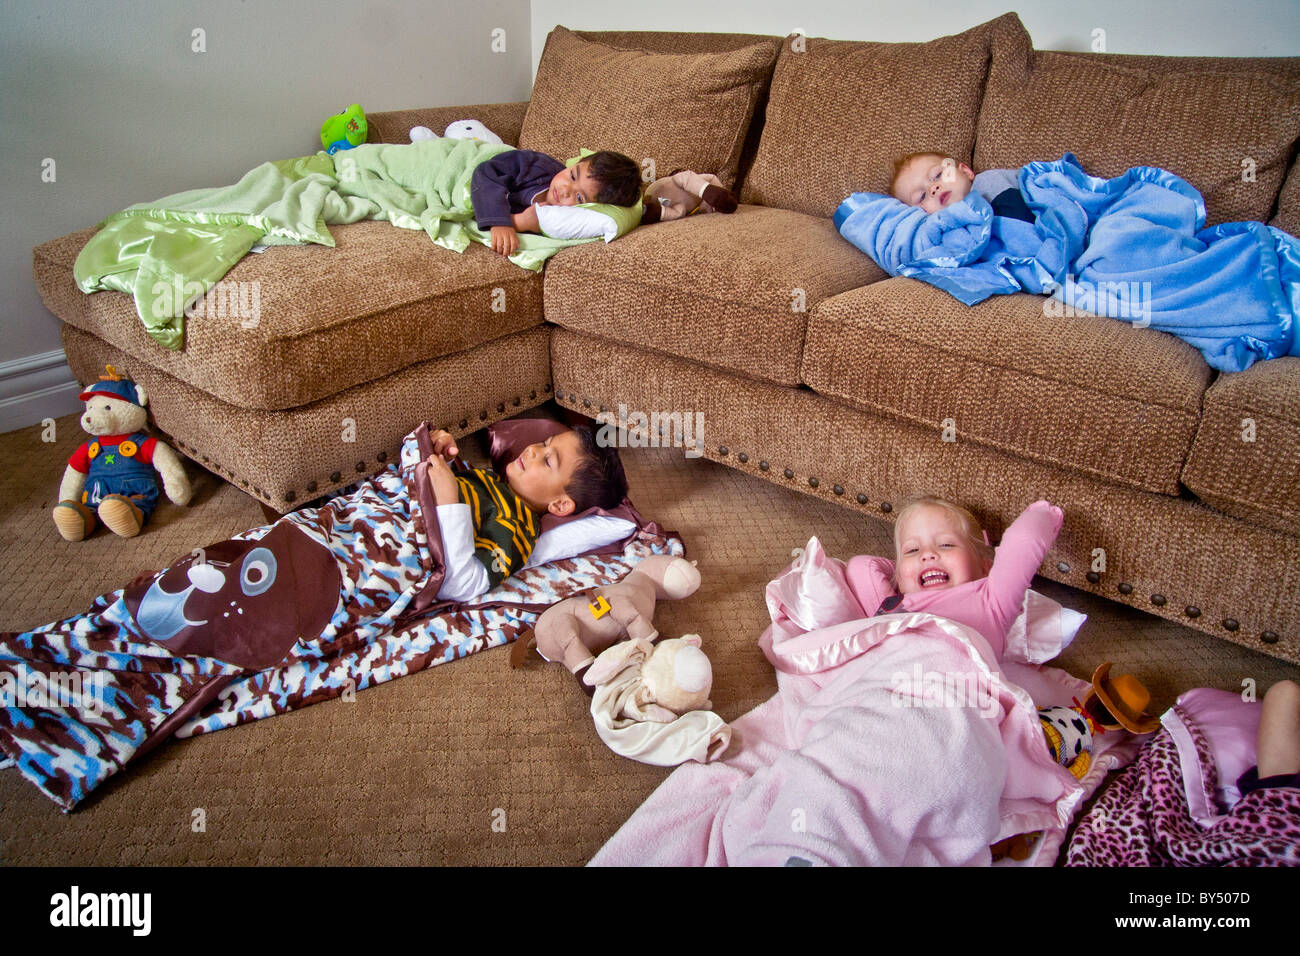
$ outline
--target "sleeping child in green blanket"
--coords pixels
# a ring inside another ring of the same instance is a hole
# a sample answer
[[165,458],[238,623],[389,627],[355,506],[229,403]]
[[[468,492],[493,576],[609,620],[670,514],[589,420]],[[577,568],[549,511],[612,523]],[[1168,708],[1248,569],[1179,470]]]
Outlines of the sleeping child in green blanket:
[[632,159],[620,153],[603,151],[592,154],[570,166],[546,154],[528,150],[510,150],[480,164],[474,171],[471,183],[471,195],[477,226],[491,233],[491,249],[507,257],[519,250],[518,232],[541,233],[536,205],[574,206],[590,202],[630,207],[640,199],[640,168]]

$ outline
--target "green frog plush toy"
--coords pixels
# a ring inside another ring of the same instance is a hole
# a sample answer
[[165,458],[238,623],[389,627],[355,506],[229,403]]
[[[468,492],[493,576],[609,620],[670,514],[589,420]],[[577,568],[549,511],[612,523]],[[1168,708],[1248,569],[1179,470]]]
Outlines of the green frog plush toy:
[[342,113],[329,117],[321,127],[321,146],[331,155],[343,149],[349,149],[366,142],[368,131],[368,126],[362,107],[358,104],[352,104]]

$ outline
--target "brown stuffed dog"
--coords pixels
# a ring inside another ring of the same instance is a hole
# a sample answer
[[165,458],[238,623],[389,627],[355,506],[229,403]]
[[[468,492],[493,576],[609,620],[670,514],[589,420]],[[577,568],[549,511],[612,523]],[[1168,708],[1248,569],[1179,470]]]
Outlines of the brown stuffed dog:
[[598,653],[624,638],[653,641],[660,635],[652,622],[657,600],[686,598],[698,589],[701,577],[694,564],[681,557],[669,555],[651,555],[643,560],[620,582],[592,589],[548,608],[539,618],[531,634],[521,634],[512,648],[511,665],[518,668],[533,647],[548,661],[561,661],[575,676],[590,666]]
[[679,219],[696,212],[707,213],[712,212],[733,213],[737,207],[736,197],[722,186],[720,180],[712,174],[702,174],[683,170],[655,181],[646,190],[644,195],[642,224]]

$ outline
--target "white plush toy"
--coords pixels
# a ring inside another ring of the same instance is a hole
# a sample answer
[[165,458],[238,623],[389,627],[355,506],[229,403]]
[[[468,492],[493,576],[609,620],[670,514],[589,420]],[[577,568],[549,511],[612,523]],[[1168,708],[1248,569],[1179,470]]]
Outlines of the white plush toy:
[[[481,121],[469,119],[456,121],[448,125],[444,131],[443,138],[472,139],[495,144],[503,144],[501,138],[489,130]],[[417,126],[412,128],[409,135],[412,142],[437,138],[437,134],[427,127],[423,126]]]
[[712,685],[711,667],[698,635],[689,634],[679,638],[663,640],[654,645],[642,638],[619,642],[601,653],[583,676],[584,683],[595,688],[590,710],[599,735],[613,751],[640,762],[671,767],[692,759],[703,763],[720,757],[730,743],[731,728],[714,712],[708,696]]
[[503,144],[502,139],[490,130],[480,121],[471,119],[454,122],[448,125],[443,134],[444,138],[473,139],[494,144]]

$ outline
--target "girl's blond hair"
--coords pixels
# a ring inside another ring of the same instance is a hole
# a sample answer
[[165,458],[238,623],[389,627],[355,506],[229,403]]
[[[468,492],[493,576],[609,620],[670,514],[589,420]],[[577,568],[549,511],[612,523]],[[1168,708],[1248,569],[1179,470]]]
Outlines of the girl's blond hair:
[[[894,528],[895,562],[896,567],[900,551],[899,530],[905,517],[914,510],[924,507],[937,507],[945,510],[956,519],[962,535],[971,549],[984,563],[986,567],[991,565],[995,554],[986,534],[973,514],[962,506],[932,494],[925,494],[908,498],[903,504],[897,516]],[[896,571],[890,582],[897,589],[897,576]]]

